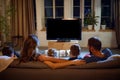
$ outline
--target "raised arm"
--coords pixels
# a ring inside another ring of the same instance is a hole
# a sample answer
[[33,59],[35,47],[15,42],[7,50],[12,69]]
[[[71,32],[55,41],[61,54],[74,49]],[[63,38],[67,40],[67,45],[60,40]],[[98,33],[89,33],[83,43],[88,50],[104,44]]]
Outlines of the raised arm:
[[56,58],[48,56],[42,55],[41,54],[38,58],[39,61],[48,61],[56,63],[60,63],[67,62],[69,61],[65,59]]
[[54,63],[49,61],[45,61],[43,62],[49,66],[49,67],[53,69],[62,68],[66,67],[70,65],[80,65],[85,64],[87,63],[83,60],[72,60],[70,61],[69,61],[61,63]]

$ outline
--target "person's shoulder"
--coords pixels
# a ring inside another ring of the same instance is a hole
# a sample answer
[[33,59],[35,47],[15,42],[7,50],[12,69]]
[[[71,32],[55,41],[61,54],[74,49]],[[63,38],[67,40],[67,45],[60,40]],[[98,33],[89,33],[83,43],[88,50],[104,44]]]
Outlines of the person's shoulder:
[[102,50],[102,53],[106,56],[104,57],[108,57],[112,55],[112,51],[108,48],[106,48]]

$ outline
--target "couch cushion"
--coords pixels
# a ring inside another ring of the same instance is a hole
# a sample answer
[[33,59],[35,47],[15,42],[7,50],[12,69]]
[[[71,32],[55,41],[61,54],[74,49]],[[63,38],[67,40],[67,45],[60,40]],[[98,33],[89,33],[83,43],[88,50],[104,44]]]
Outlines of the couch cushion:
[[43,69],[48,68],[48,66],[42,62],[38,61],[32,61],[24,63],[20,63],[19,65],[19,59],[17,59],[13,61],[9,66],[11,68],[38,68]]
[[83,68],[87,69],[86,68],[91,69],[95,68],[93,69],[102,68],[120,68],[120,55],[112,55],[114,56],[110,56],[107,60],[95,62],[89,63],[83,65],[77,66],[69,66],[65,68],[70,68],[81,69],[85,69]]
[[0,72],[2,72],[4,70],[11,64],[14,59],[13,57],[4,56],[0,56]]
[[[90,69],[105,68],[120,68],[120,55],[114,55],[110,57],[107,59],[107,60],[95,62],[89,63],[83,65],[75,66],[68,66],[64,68],[71,69]],[[37,68],[44,69],[49,68],[47,65],[42,62],[38,61],[33,61],[25,63],[20,63],[19,65],[19,60],[17,59],[13,61],[9,66],[9,67],[14,68]]]

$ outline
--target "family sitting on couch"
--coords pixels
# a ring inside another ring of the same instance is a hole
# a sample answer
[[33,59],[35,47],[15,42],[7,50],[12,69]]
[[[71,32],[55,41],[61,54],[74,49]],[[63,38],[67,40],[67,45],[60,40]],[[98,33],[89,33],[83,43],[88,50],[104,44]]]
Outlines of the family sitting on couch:
[[[92,62],[102,61],[105,60],[112,55],[112,51],[111,53],[110,49],[107,48],[102,51],[101,50],[102,43],[101,43],[100,39],[96,37],[93,37],[89,39],[88,42],[88,47],[90,52],[91,53],[85,56],[85,57],[81,59],[82,58],[76,58],[78,55],[72,57],[72,56],[70,57],[76,59],[74,60],[68,60],[60,59],[52,57],[50,57],[42,55],[38,57],[38,60],[42,61],[46,64],[53,69],[60,68],[62,68],[66,66],[73,65],[80,65]],[[75,44],[71,46],[70,50],[70,54],[74,55],[74,54],[78,53],[79,55],[80,51],[80,47],[79,44]],[[75,46],[74,47],[74,48],[71,47]]]
[[[88,48],[90,52],[91,53],[86,55],[82,58],[78,57],[79,54],[80,56],[81,49],[79,44],[73,44],[70,48],[70,58],[68,60],[64,59],[55,58],[55,57],[46,56],[37,52],[37,48],[39,45],[39,40],[37,36],[32,34],[30,34],[24,42],[23,48],[22,49],[20,53],[20,56],[18,56],[19,61],[19,65],[21,63],[25,63],[31,61],[39,61],[44,63],[50,67],[50,68],[54,69],[59,68],[63,68],[70,65],[79,65],[86,64],[92,62],[102,61],[105,60],[112,55],[112,54],[111,50],[107,48],[101,51],[101,47],[102,45],[101,40],[97,37],[92,37],[88,39]],[[13,56],[13,50],[11,53],[9,50],[9,55],[7,56]],[[4,55],[5,55],[4,51],[3,54]]]

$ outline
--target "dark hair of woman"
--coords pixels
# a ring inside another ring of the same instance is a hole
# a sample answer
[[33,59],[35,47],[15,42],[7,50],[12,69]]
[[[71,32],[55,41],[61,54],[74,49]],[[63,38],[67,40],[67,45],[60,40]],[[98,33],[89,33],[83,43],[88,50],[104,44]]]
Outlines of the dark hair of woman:
[[35,55],[36,55],[36,51],[35,50],[37,46],[37,39],[36,35],[30,34],[24,42],[23,47],[21,51],[21,55],[20,62],[25,62],[32,61],[36,60]]

